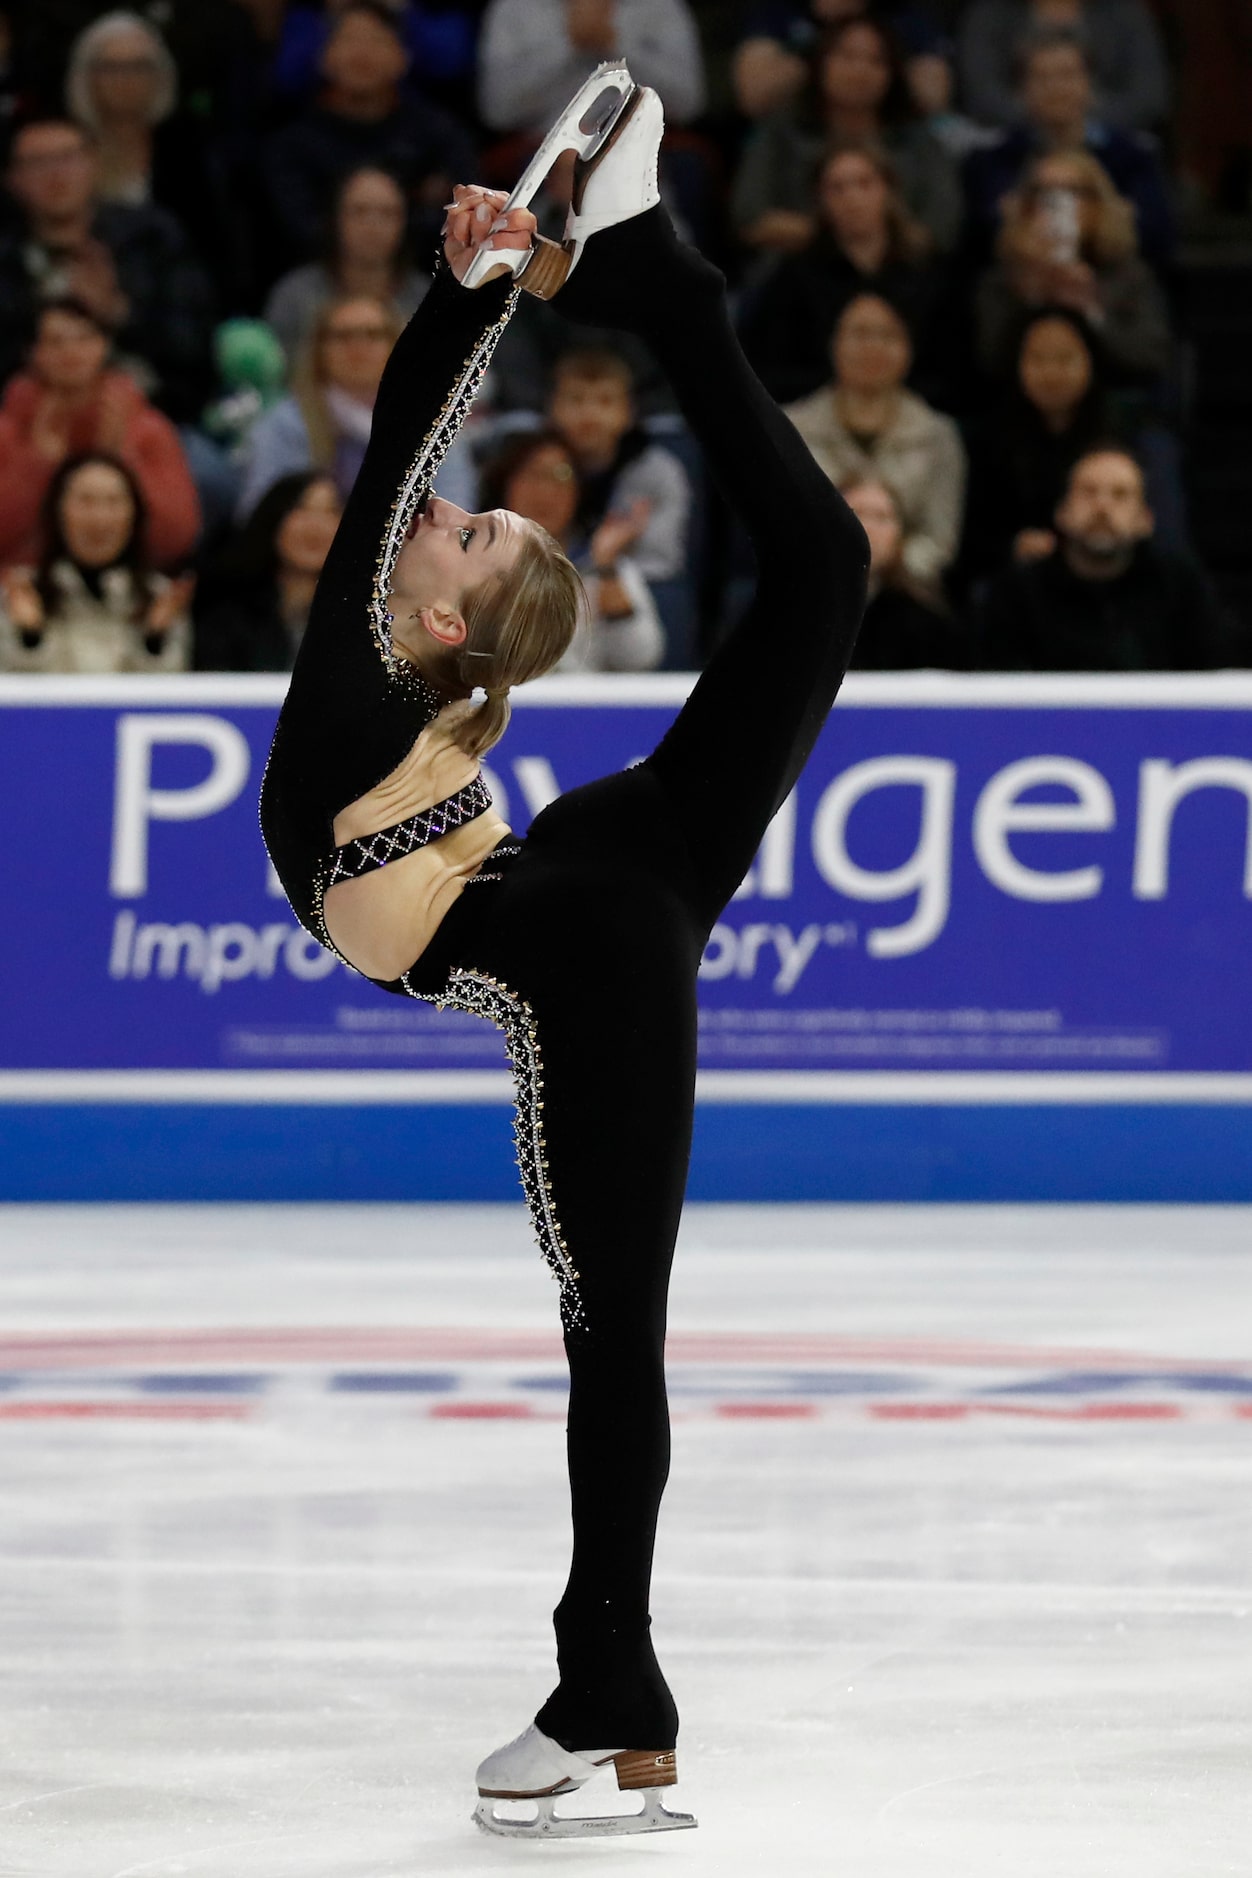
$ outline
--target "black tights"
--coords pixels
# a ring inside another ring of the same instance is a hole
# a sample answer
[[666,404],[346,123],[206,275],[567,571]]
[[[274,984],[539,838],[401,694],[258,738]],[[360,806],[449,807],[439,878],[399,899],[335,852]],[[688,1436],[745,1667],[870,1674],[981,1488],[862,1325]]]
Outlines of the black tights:
[[697,967],[711,926],[747,871],[766,827],[798,778],[846,670],[863,606],[868,553],[861,528],[748,367],[729,324],[721,276],[675,238],[662,208],[593,238],[556,305],[574,318],[638,330],[660,359],[719,485],[753,538],[759,573],[753,605],[712,658],[673,725],[643,764],[565,794],[541,813],[500,881],[467,889],[408,980],[419,996],[489,980],[509,996],[528,1005],[542,1062],[542,1155],[547,1158],[545,1193],[578,1279],[568,1287],[565,1336],[570,1372],[568,1446],[574,1537],[571,1574],[555,1616],[561,1681],[536,1720],[566,1747],[672,1748],[678,1715],[649,1643],[649,1587],[657,1513],[670,1462],[664,1362],[667,1286],[687,1175],[694,1101]]

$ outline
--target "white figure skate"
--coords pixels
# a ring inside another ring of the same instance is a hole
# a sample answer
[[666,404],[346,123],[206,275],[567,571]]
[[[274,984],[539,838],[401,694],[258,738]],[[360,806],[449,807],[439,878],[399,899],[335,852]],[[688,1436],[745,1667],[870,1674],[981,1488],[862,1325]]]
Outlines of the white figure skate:
[[491,270],[505,264],[526,290],[546,299],[553,297],[575,266],[588,236],[646,211],[660,201],[657,168],[659,146],[664,128],[663,106],[654,90],[636,85],[623,63],[603,64],[582,87],[550,131],[507,200],[500,217],[514,207],[528,207],[561,153],[572,148],[576,153],[572,199],[561,244],[537,237],[528,249],[494,249],[485,243],[471,261],[462,284],[468,288],[479,286]]
[[[675,1753],[604,1749],[567,1752],[532,1724],[515,1740],[486,1758],[477,1771],[479,1799],[473,1818],[485,1832],[532,1839],[621,1835],[696,1827],[694,1816],[669,1811],[660,1803],[660,1790],[677,1783]],[[619,1791],[643,1794],[642,1811],[581,1818],[555,1812],[556,1799],[581,1789],[601,1768],[614,1764]],[[501,1817],[496,1802],[531,1802],[536,1810],[534,1818]]]

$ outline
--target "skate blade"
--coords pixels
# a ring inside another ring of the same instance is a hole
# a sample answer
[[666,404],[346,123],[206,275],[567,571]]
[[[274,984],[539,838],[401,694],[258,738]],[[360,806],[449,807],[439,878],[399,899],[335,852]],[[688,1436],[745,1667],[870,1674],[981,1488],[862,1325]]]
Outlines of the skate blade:
[[503,1818],[496,1812],[494,1801],[481,1797],[473,1815],[475,1823],[485,1832],[496,1835],[536,1839],[615,1836],[694,1828],[698,1823],[694,1816],[670,1811],[660,1802],[660,1789],[643,1789],[644,1806],[640,1812],[582,1817],[556,1813],[554,1796],[543,1796],[535,1799],[536,1816],[532,1819]]

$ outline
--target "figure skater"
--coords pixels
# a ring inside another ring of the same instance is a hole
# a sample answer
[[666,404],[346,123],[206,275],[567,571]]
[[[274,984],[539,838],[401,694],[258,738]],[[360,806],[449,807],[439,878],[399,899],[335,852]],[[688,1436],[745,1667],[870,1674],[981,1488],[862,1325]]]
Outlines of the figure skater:
[[[706,939],[809,755],[847,667],[865,599],[868,547],[861,527],[747,365],[729,324],[722,275],[676,237],[656,190],[661,104],[613,63],[583,86],[510,197],[458,186],[436,282],[394,349],[380,387],[369,448],[317,589],[262,788],[264,837],[296,915],[326,947],[384,989],[490,1019],[504,1031],[517,1087],[516,1139],[524,1189],[541,1249],[558,1282],[569,1371],[568,1455],[574,1538],[570,1577],[554,1614],[559,1680],[532,1725],[478,1768],[478,1819],[487,1830],[538,1835],[653,1830],[696,1823],[661,1807],[660,1792],[676,1781],[677,1710],[650,1643],[649,1591],[656,1520],[670,1456],[663,1360],[668,1279],[688,1169],[696,1064],[696,976]],[[504,510],[471,515],[427,493],[514,307],[519,285],[559,299],[571,317],[640,334],[668,374],[689,426],[754,545],[758,571],[754,602],[713,656],[660,745],[642,763],[561,795],[518,841],[491,807],[478,760],[506,728],[509,689],[554,666],[577,619],[578,575],[545,531]],[[644,1792],[643,1812],[591,1821],[562,1818],[553,1804],[612,1761],[621,1790]],[[560,152],[576,151],[575,192],[563,245],[539,241],[528,205]],[[534,1820],[500,1819],[497,1800],[535,1800]]]

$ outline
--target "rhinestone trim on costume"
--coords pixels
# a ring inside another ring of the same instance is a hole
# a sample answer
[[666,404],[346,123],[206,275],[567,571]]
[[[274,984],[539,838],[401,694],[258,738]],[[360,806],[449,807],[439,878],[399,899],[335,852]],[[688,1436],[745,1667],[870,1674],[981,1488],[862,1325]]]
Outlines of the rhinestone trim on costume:
[[391,631],[394,618],[387,605],[394,571],[419,503],[428,492],[441,463],[469,411],[498,344],[516,307],[520,288],[514,284],[499,318],[480,338],[413,461],[393,505],[375,568],[371,608],[371,629],[378,651],[391,677],[407,684],[424,684],[412,663],[394,652]]
[[427,845],[485,813],[492,805],[491,793],[481,777],[432,807],[388,828],[362,838],[356,838],[336,848],[324,892],[345,880],[357,878]]
[[523,1188],[542,1255],[561,1288],[561,1317],[567,1328],[585,1328],[585,1319],[574,1268],[557,1217],[549,1176],[543,1125],[543,1066],[536,1021],[530,1004],[493,976],[462,967],[451,971],[445,991],[433,1000],[437,1007],[483,1016],[503,1031],[514,1075],[516,1096],[514,1135]]

